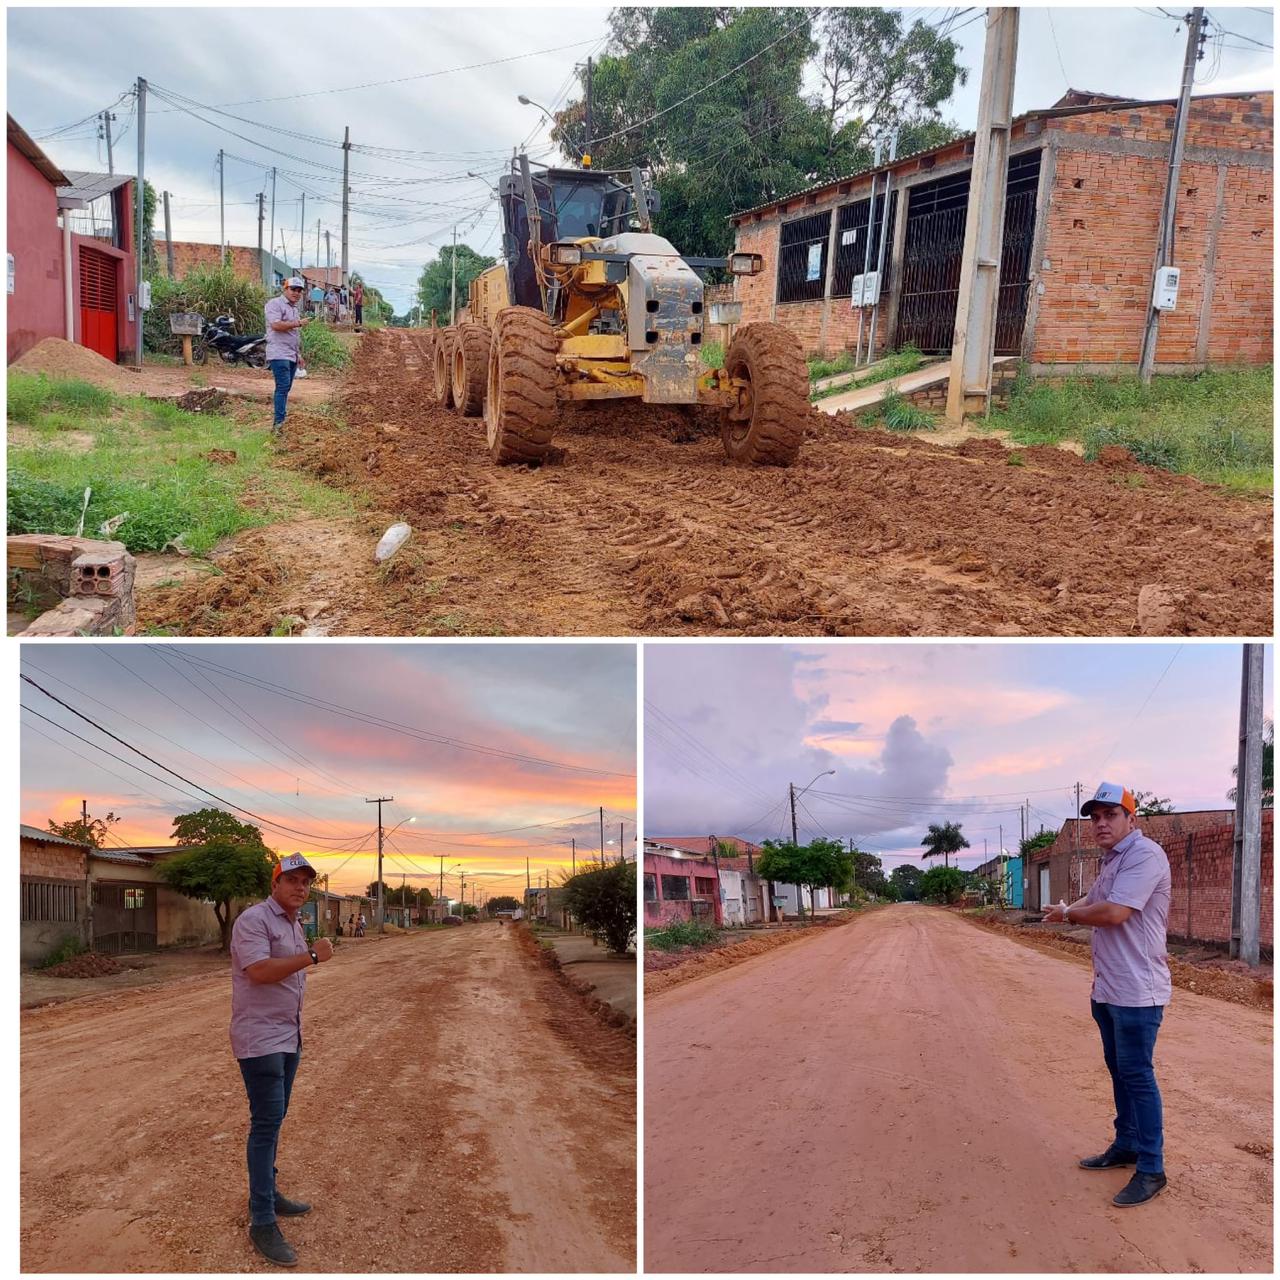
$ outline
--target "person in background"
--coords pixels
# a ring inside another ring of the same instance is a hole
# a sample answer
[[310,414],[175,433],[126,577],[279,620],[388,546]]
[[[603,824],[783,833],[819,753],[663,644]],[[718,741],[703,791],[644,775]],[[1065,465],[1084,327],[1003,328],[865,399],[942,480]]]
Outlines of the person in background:
[[267,331],[266,336],[266,362],[275,379],[275,391],[273,401],[273,432],[279,432],[286,418],[288,397],[299,366],[306,366],[301,351],[300,331],[305,323],[299,312],[299,303],[303,295],[304,283],[300,277],[288,277],[283,283],[281,294],[269,300],[264,308]]
[[356,331],[361,331],[363,320],[363,305],[364,293],[362,281],[357,280],[353,285],[351,293],[351,299],[354,310],[354,326]]

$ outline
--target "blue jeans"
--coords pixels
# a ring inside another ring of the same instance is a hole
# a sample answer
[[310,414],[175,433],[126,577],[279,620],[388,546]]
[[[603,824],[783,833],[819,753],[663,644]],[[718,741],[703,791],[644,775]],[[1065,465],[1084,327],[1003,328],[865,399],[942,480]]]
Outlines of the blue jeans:
[[1138,1173],[1164,1174],[1162,1102],[1153,1067],[1154,1048],[1164,1011],[1163,1006],[1128,1007],[1091,1001],[1092,1015],[1100,1030],[1105,1061],[1112,1079],[1115,1104],[1115,1146],[1136,1153]]
[[297,366],[295,361],[283,359],[273,359],[267,363],[275,379],[275,388],[273,405],[274,411],[274,426],[279,426],[285,421],[287,408],[287,399],[293,383]]
[[275,1221],[276,1172],[275,1161],[280,1130],[287,1111],[290,1096],[301,1053],[301,1043],[295,1053],[276,1053],[238,1060],[248,1096],[250,1111],[250,1128],[247,1142],[250,1218],[251,1225],[264,1225]]

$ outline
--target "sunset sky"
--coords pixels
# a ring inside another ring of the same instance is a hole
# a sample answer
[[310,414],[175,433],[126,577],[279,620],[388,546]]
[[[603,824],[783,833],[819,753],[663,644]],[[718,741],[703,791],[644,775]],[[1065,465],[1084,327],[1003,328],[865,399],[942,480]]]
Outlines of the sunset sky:
[[[205,807],[225,807],[198,786],[259,815],[266,844],[282,853],[300,850],[330,875],[334,892],[360,891],[376,877],[376,808],[365,799],[386,796],[384,877],[391,886],[406,882],[437,891],[443,857],[445,894],[457,897],[461,874],[484,896],[523,892],[527,856],[534,881],[570,865],[574,838],[580,859],[599,856],[602,805],[606,854],[616,859],[621,835],[629,857],[635,851],[635,651],[628,645],[293,645],[265,644],[26,646],[21,672],[159,763],[150,763],[23,682],[21,821],[36,827],[77,817],[83,797],[92,816],[116,813],[110,846],[168,844],[174,816]],[[87,740],[79,742],[40,714]]]
[[[925,867],[918,845],[929,822],[959,821],[971,845],[959,864],[970,869],[1000,848],[1017,853],[1020,801],[1032,801],[1032,828],[1058,829],[1073,812],[1076,781],[1088,797],[1101,779],[1115,781],[1171,799],[1176,809],[1227,808],[1237,748],[1241,647],[1229,644],[1074,644],[647,646],[645,656],[645,835],[736,835],[759,841],[789,835],[788,782],[801,789],[822,773],[797,810],[800,839],[821,835],[857,838],[860,847],[881,856],[886,871],[907,861]],[[1266,653],[1265,715],[1272,715],[1272,653]]]

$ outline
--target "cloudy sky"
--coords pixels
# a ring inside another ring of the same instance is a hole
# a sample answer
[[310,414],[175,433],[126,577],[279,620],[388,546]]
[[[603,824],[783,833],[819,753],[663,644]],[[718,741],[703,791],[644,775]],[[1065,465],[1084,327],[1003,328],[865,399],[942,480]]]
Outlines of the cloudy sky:
[[[233,244],[257,245],[256,192],[270,189],[269,169],[277,166],[275,245],[291,263],[316,261],[316,221],[332,232],[337,264],[343,128],[352,136],[351,264],[405,311],[421,268],[453,234],[492,253],[497,229],[489,186],[516,144],[526,143],[534,156],[547,152],[545,123],[535,108],[518,104],[518,93],[555,110],[574,86],[573,66],[605,47],[607,7],[594,2],[578,8],[342,8],[317,5],[247,9],[147,8],[9,8],[8,13],[8,111],[66,168],[106,171],[105,155],[92,122],[76,123],[115,102],[118,172],[136,172],[137,134],[129,92],[140,75],[154,87],[147,114],[147,175],[158,190],[170,190],[175,238],[218,243],[217,154],[226,150],[227,234]],[[1047,106],[1070,86],[1143,98],[1177,94],[1185,36],[1157,8],[1106,7],[1022,10],[1015,109]],[[1214,7],[1217,35],[1199,74],[1198,92],[1270,87],[1272,51],[1272,24],[1267,10]],[[975,122],[984,28],[977,9],[911,7],[906,16],[936,25],[949,22],[972,76],[945,109],[946,117],[969,129]]]
[[[110,845],[168,844],[174,815],[221,806],[197,785],[260,816],[267,845],[283,852],[301,850],[331,877],[334,891],[360,890],[376,876],[376,810],[366,799],[387,796],[384,877],[437,888],[442,855],[445,891],[457,895],[460,873],[493,895],[523,890],[527,856],[534,876],[571,864],[571,838],[590,856],[600,850],[599,807],[604,806],[606,853],[616,857],[620,837],[635,856],[635,665],[631,645],[92,645],[24,647],[21,672],[160,763],[150,764],[29,685],[22,684],[21,821],[37,827],[78,817],[82,798],[93,815],[118,814]],[[78,741],[40,715],[88,740]]]
[[[1017,852],[1020,802],[1030,799],[1034,829],[1057,829],[1072,812],[1076,781],[1090,794],[1100,780],[1116,781],[1169,798],[1178,810],[1225,808],[1237,747],[1241,648],[1237,645],[1008,645],[646,645],[645,654],[645,835],[737,835],[759,840],[789,835],[788,782],[801,789],[822,773],[798,807],[799,836],[855,837],[862,848],[882,855],[886,869],[919,859],[919,841],[929,822],[959,821],[972,847],[959,864],[971,868],[1001,847]],[[1271,650],[1267,650],[1265,712],[1272,707]]]

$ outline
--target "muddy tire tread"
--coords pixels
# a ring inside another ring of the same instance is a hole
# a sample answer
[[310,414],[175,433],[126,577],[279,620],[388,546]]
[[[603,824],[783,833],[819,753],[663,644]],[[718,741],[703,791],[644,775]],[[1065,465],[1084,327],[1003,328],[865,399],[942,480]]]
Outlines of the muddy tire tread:
[[[464,394],[460,402],[455,387],[454,394],[455,407],[466,417],[475,417],[482,414],[486,390],[491,339],[492,335],[488,328],[478,323],[468,323],[458,326],[453,351],[462,350],[465,374]],[[450,365],[452,368],[453,358],[451,353]]]
[[[455,408],[452,390],[451,368],[454,342],[456,335],[456,329],[449,327],[437,331],[437,335],[433,344],[434,356],[432,372],[433,384],[437,404],[443,409],[450,410]],[[442,386],[436,370],[442,357],[444,361],[446,373]]]
[[550,322],[540,311],[523,307],[506,309],[498,315],[492,337],[490,361],[498,361],[504,384],[499,398],[488,397],[485,406],[486,423],[501,413],[490,452],[498,464],[543,462],[549,451],[558,412],[556,389],[556,354],[558,347]]
[[795,460],[804,437],[806,421],[810,412],[808,397],[808,374],[801,347],[796,337],[784,327],[770,322],[758,322],[743,326],[735,336],[725,359],[726,368],[731,369],[739,362],[747,363],[752,371],[753,421],[746,440],[731,446],[730,426],[727,420],[723,434],[726,451],[734,460],[760,465],[788,466]]

